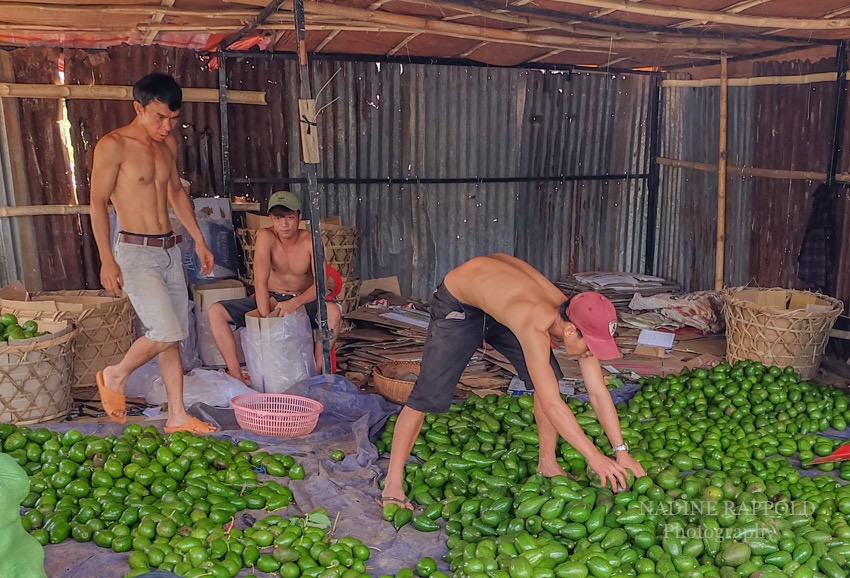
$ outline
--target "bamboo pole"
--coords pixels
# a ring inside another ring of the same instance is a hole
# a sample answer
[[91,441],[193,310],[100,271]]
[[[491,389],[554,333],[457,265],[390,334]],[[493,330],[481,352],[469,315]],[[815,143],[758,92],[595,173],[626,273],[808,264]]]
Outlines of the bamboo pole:
[[92,5],[88,6],[72,5],[65,3],[47,4],[0,1],[0,11],[13,10],[25,10],[40,16],[55,16],[70,20],[75,16],[104,15],[120,15],[149,17],[159,15],[166,17],[244,20],[258,15],[259,10],[240,9],[228,10],[217,9],[204,11],[169,7],[165,5],[155,6],[138,6]]
[[[154,29],[150,29],[145,35],[142,41],[142,46],[148,46],[152,44],[158,33],[158,31]],[[166,15],[165,11],[156,13],[151,16],[151,24],[161,24]],[[164,8],[170,8],[174,6],[175,0],[161,0],[161,6]]]
[[[822,82],[831,82],[835,81],[837,77],[835,72],[820,73],[803,75],[771,76],[728,79],[728,86],[743,86],[750,87],[755,86],[778,85],[795,85],[810,84]],[[663,88],[680,87],[702,87],[719,86],[721,82],[721,78],[706,78],[708,79],[690,80],[679,80],[673,79],[665,80],[661,83]]]
[[728,59],[726,55],[721,55],[721,69],[719,130],[718,193],[716,248],[715,273],[715,291],[721,291],[723,287],[725,256],[726,226],[726,205],[727,149],[728,101]]
[[[27,217],[37,216],[62,215],[90,215],[90,205],[65,205],[53,204],[51,205],[33,205],[11,206],[0,206],[0,218]],[[260,211],[260,203],[231,203],[231,211],[236,212],[256,212]],[[115,211],[110,204],[109,209],[110,212]]]
[[[766,3],[772,0],[745,0],[721,10],[722,12],[736,14]],[[675,26],[680,29],[703,25],[703,21],[691,20],[677,25]]]
[[[731,48],[730,41],[700,38],[690,38],[677,44],[654,41],[652,36],[645,36],[646,40],[626,40],[618,38],[616,33],[610,33],[604,38],[571,37],[562,35],[540,34],[435,20],[426,17],[386,12],[379,10],[369,10],[314,1],[304,2],[305,11],[311,16],[326,16],[358,22],[391,26],[413,32],[430,33],[459,38],[546,48],[592,48],[610,51],[613,42],[615,50],[633,50],[656,49],[664,47],[673,49],[686,47],[717,51]],[[265,5],[264,0],[224,0],[222,1],[257,6]],[[733,45],[739,49],[748,47],[746,41],[736,41]],[[291,10],[292,0],[287,0],[284,4],[284,9]],[[764,46],[762,42],[752,46]],[[311,21],[311,30],[315,28]]]
[[698,20],[704,23],[712,23],[751,27],[760,29],[769,28],[782,28],[798,30],[836,30],[850,28],[850,19],[808,19],[777,17],[752,16],[666,6],[655,4],[634,3],[627,0],[550,0],[557,3],[608,9],[612,11],[674,19],[691,20]]
[[[0,82],[0,97],[7,98],[54,98],[77,99],[110,100],[133,100],[132,87],[128,86],[108,85],[99,85],[95,86],[79,85],[29,84],[25,83]],[[218,90],[213,88],[183,88],[183,101],[188,102],[203,102],[218,103]],[[266,105],[266,94],[261,91],[250,91],[232,90],[228,92],[229,102],[243,104]]]
[[[820,181],[825,180],[828,175],[824,172],[775,169],[769,169],[731,165],[727,165],[727,174],[751,177],[783,179],[792,180],[803,180]],[[715,164],[658,157],[654,160],[660,165],[678,168],[687,168],[704,172],[718,172],[718,165]],[[850,182],[850,173],[841,173],[836,175],[836,181]]]

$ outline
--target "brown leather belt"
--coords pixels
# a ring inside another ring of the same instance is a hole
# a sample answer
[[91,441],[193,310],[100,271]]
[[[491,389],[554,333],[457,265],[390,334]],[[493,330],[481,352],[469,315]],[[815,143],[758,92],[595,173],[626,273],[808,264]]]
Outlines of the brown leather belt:
[[150,237],[125,233],[120,233],[118,239],[120,242],[137,245],[160,248],[169,249],[182,242],[182,235],[173,235],[166,237]]

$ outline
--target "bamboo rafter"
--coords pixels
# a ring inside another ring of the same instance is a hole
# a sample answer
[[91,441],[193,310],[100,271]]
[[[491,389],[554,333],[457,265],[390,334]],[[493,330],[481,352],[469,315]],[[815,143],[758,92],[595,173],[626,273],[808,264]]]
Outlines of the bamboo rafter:
[[[142,46],[149,46],[157,36],[158,31],[154,30],[149,30],[145,35],[142,41]],[[151,20],[151,24],[161,24],[165,16],[165,12],[159,12],[152,15]],[[174,6],[175,0],[161,0],[161,6],[166,9]]]
[[[133,100],[132,86],[102,85],[93,86],[81,85],[33,84],[22,83],[0,82],[0,97],[7,98],[54,98],[77,99],[116,100]],[[183,88],[183,102],[204,102],[219,103],[218,89],[212,88]],[[237,104],[265,105],[267,100],[264,92],[256,91],[228,90],[228,101]]]
[[[754,86],[777,85],[796,85],[809,84],[823,82],[835,82],[838,73],[832,72],[803,75],[775,76],[769,76],[745,78],[736,78],[728,80],[728,86]],[[719,86],[721,82],[721,78],[707,78],[709,79],[689,80],[684,80],[671,79],[662,81],[662,88],[681,87],[698,87]]]
[[[591,17],[596,18],[602,18],[616,11],[613,9],[609,8],[607,9],[602,9],[595,11],[591,13]],[[630,0],[635,3],[640,2],[643,0]]]
[[[727,165],[727,173],[741,176],[797,180],[824,181],[827,177],[826,172],[773,169]],[[655,162],[662,166],[678,168],[687,168],[704,172],[718,172],[718,165],[716,164],[657,157]],[[850,173],[836,174],[836,180],[842,182],[850,182]]]
[[[86,215],[90,214],[90,205],[64,205],[55,204],[51,205],[32,205],[10,206],[0,206],[0,218],[24,217],[33,216],[60,215]],[[260,203],[231,203],[231,210],[235,212],[256,212],[260,211]],[[110,204],[109,211],[114,213],[114,209]]]
[[[522,32],[428,19],[424,17],[385,12],[380,10],[373,11],[312,1],[305,1],[305,10],[311,17],[322,16],[333,18],[337,22],[346,20],[375,26],[379,25],[391,27],[392,31],[428,33],[458,38],[529,46],[542,48],[589,49],[609,50],[613,42],[614,50],[640,50],[664,48],[674,49],[687,47],[693,50],[719,51],[764,48],[764,43],[751,41],[698,38],[681,39],[676,42],[664,42],[653,36],[643,35],[643,40],[620,40],[615,32],[604,38],[592,38]],[[263,5],[263,0],[224,0],[225,2],[246,5]],[[286,10],[291,9],[291,0],[283,3]],[[266,24],[265,28],[274,29],[274,25]],[[312,23],[310,29],[317,29]]]
[[850,28],[850,19],[837,19],[831,20],[739,15],[678,7],[673,7],[656,4],[649,4],[637,3],[626,0],[550,0],[552,2],[596,8],[610,9],[614,12],[621,12],[674,19],[691,20],[697,20],[708,23],[724,24],[757,28],[771,27],[798,30],[833,30]]
[[22,3],[1,1],[0,6],[0,11],[7,9],[23,9],[37,13],[53,13],[64,16],[70,20],[76,15],[90,15],[94,14],[139,16],[146,18],[153,16],[214,19],[231,19],[240,20],[256,16],[260,11],[243,9],[233,10],[221,10],[209,11],[175,8],[168,6],[164,3],[158,6],[107,5],[103,6],[92,5],[88,6],[54,4]]
[[[320,52],[332,41],[336,38],[341,31],[339,30],[335,30],[330,33],[315,50],[316,53]],[[376,10],[392,0],[378,0],[367,7],[367,10]]]
[[[721,12],[733,14],[737,14],[754,7],[770,2],[771,0],[745,0],[721,10]],[[676,25],[676,28],[682,29],[702,25],[705,23],[697,20],[690,20]]]
[[414,33],[409,35],[390,50],[388,53],[389,56],[393,56],[396,54],[410,42],[420,35],[420,33]]
[[[821,18],[830,19],[835,18],[842,15],[850,12],[850,5],[833,11],[826,14]],[[788,29],[782,28],[776,29],[765,32],[765,34],[778,34],[786,31]]]

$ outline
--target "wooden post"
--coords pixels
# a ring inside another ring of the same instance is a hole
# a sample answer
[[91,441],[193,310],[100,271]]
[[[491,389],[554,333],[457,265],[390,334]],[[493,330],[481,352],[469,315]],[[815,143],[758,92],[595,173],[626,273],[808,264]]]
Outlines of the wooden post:
[[726,187],[727,165],[727,119],[728,97],[728,63],[727,56],[723,55],[721,59],[720,106],[719,156],[718,171],[718,199],[715,274],[715,290],[719,291],[723,289],[724,275],[726,228]]
[[[330,351],[330,334],[325,297],[327,293],[325,277],[325,260],[320,228],[320,203],[317,179],[318,141],[316,118],[298,118],[301,135],[303,168],[306,176],[310,207],[310,223],[314,258],[319,330],[322,342],[322,370],[325,375],[331,374]],[[315,102],[312,92],[306,42],[306,27],[303,0],[294,0],[295,28],[299,61],[299,111],[315,110]]]

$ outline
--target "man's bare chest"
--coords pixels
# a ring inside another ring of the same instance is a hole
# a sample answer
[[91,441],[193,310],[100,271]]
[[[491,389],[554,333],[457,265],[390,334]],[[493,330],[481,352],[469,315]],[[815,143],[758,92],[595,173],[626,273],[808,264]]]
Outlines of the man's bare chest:
[[280,274],[301,276],[311,274],[312,272],[310,255],[302,246],[287,247],[277,242],[272,252],[271,259],[273,271]]
[[167,183],[174,163],[174,157],[170,150],[163,144],[156,144],[148,146],[130,140],[129,144],[125,149],[125,155],[120,168],[119,177],[125,185],[144,186],[152,185],[163,186]]

